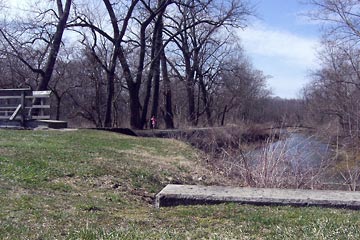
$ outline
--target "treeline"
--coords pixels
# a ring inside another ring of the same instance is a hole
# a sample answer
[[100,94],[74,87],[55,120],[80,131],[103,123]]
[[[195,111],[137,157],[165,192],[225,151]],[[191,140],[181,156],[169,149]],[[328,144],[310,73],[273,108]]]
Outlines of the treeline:
[[307,109],[313,123],[320,125],[327,129],[329,135],[340,136],[340,139],[344,139],[341,144],[359,146],[360,114],[360,48],[359,44],[360,36],[360,29],[359,22],[360,18],[359,11],[360,5],[359,1],[321,0],[313,0],[309,2],[316,7],[316,11],[309,15],[315,20],[321,21],[323,28],[322,48],[319,54],[319,58],[321,65],[319,69],[313,71],[312,77],[312,81],[304,90],[304,98],[307,105]]
[[215,1],[209,0],[111,0],[92,1],[76,0],[55,0],[51,1],[28,1],[28,5],[20,9],[13,8],[5,2],[1,3],[0,48],[0,88],[11,88],[28,87],[39,90],[52,89],[53,118],[65,119],[78,126],[146,128],[151,117],[155,116],[163,129],[186,126],[216,126],[247,121],[283,126],[288,125],[315,125],[329,126],[354,139],[358,137],[359,121],[359,93],[360,85],[358,41],[360,37],[357,26],[359,2],[353,1],[343,3],[339,0],[310,0],[319,10],[311,16],[326,23],[324,28],[323,49],[319,57],[322,62],[321,69],[313,71],[313,81],[304,90],[303,99],[274,99],[266,85],[267,76],[261,71],[253,67],[241,46],[238,32],[249,24],[255,11],[250,1],[242,0]]
[[317,9],[309,16],[322,24],[323,28],[322,48],[319,52],[319,58],[321,65],[319,69],[313,71],[312,77],[312,81],[304,90],[304,98],[307,108],[307,112],[312,122],[317,128],[322,135],[328,137],[333,146],[334,154],[334,161],[333,172],[348,185],[350,190],[358,190],[360,175],[360,82],[360,48],[359,44],[360,36],[360,16],[359,12],[360,6],[360,2],[352,0],[345,1],[339,0],[312,0],[308,1]]
[[0,29],[0,67],[2,75],[0,81],[0,88],[11,88],[28,87],[39,90],[49,89],[53,91],[54,117],[66,119],[78,125],[92,125],[100,127],[128,126],[135,129],[145,129],[151,116],[155,116],[165,129],[188,125],[193,126],[220,125],[241,120],[266,121],[263,116],[270,93],[266,86],[266,76],[251,65],[240,45],[237,32],[247,25],[254,13],[253,6],[246,0],[213,1],[209,0],[112,0],[92,1],[72,0],[41,1],[17,11],[5,5],[2,7],[3,19]]

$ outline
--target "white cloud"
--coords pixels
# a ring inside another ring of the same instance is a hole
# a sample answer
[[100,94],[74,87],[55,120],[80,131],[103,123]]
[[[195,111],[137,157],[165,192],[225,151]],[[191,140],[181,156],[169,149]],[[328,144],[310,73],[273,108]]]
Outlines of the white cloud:
[[309,80],[308,75],[310,70],[318,67],[316,53],[320,46],[317,39],[297,34],[287,31],[279,30],[260,24],[256,24],[243,31],[239,30],[239,35],[245,50],[252,60],[255,67],[262,71],[267,75],[273,76],[268,81],[268,85],[273,90],[274,95],[286,98],[294,98],[298,97],[299,92]]
[[239,35],[246,51],[251,55],[253,54],[282,59],[283,61],[304,66],[312,66],[316,65],[316,48],[320,45],[316,39],[299,36],[290,32],[285,31],[275,30],[260,24],[256,24],[255,26],[250,27],[244,31],[239,30]]

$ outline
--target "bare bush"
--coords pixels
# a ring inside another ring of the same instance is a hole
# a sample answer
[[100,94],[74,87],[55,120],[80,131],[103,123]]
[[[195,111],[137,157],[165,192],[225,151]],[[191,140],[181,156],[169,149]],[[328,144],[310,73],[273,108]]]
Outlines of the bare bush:
[[360,177],[360,168],[359,153],[357,149],[352,151],[351,151],[347,148],[341,147],[336,149],[336,154],[335,156],[336,164],[334,164],[332,173],[333,172],[335,176],[340,176],[340,183],[345,186],[350,191],[355,191],[358,189]]
[[[290,137],[278,140],[277,135],[272,135],[258,147],[246,153],[241,145],[236,148],[226,149],[222,149],[221,157],[217,160],[218,164],[222,166],[227,176],[241,180],[245,185],[253,187],[276,188],[323,188],[322,184],[326,173],[332,161],[331,158],[324,157],[320,157],[323,153],[324,149],[318,149],[313,146],[308,146],[313,142],[312,137],[307,138],[303,138],[294,143],[294,139]],[[316,162],[311,159],[316,157],[318,158]]]
[[320,189],[340,189],[345,190],[344,186],[351,190],[356,189],[360,175],[360,164],[356,169],[354,164],[358,161],[346,164],[342,162],[342,168],[339,167],[340,158],[335,156],[331,144],[312,135],[304,132],[304,128],[298,132],[294,130],[284,129],[260,129],[255,126],[248,126],[244,127],[232,126],[233,127],[215,128],[191,129],[179,131],[166,131],[167,137],[176,138],[186,142],[206,153],[203,156],[204,161],[212,169],[221,174],[233,184],[243,186],[267,188]]

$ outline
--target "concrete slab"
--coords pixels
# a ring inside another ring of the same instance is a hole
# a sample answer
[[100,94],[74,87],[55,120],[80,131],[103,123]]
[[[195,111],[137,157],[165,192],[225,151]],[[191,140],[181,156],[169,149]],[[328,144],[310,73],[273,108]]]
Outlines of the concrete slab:
[[360,209],[360,192],[339,191],[321,190],[306,190],[278,189],[250,188],[214,186],[180,185],[169,184],[160,192],[156,196],[155,204],[156,208],[163,207],[181,205],[206,204],[212,204],[228,202],[234,202],[242,204],[267,205],[281,205],[304,206],[316,206],[341,208]]
[[38,120],[35,122],[39,125],[38,126],[46,127],[54,129],[61,129],[69,127],[66,121],[56,120]]

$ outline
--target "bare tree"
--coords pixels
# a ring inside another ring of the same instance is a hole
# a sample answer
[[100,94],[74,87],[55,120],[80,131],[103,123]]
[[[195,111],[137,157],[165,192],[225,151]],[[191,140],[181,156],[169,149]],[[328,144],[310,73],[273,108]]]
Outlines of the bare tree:
[[311,18],[324,24],[325,36],[326,38],[338,41],[342,43],[351,42],[358,42],[360,35],[359,16],[359,9],[360,3],[356,0],[345,0],[347,1],[339,0],[308,0],[308,3],[314,5],[316,8],[315,12],[309,13],[309,15]]
[[[172,22],[171,28],[180,33],[179,35],[174,38],[174,42],[178,50],[177,56],[181,55],[181,61],[176,61],[178,62],[171,67],[178,73],[179,77],[184,83],[186,87],[188,110],[188,121],[193,125],[197,125],[196,96],[196,86],[198,79],[204,76],[200,69],[201,61],[201,53],[211,41],[209,40],[222,28],[228,26],[235,26],[239,27],[244,26],[246,20],[251,14],[251,8],[245,1],[232,1],[216,6],[217,2],[211,1],[193,1],[186,1],[186,5],[182,4],[177,4],[178,14],[170,18]],[[186,30],[181,31],[182,28]]]
[[[147,121],[148,108],[152,87],[153,85],[153,99],[152,103],[151,116],[157,118],[158,116],[159,101],[160,87],[160,77],[161,71],[160,73],[161,63],[161,55],[164,54],[163,37],[163,30],[164,26],[163,21],[163,16],[165,12],[165,7],[159,13],[154,24],[153,31],[151,51],[150,61],[150,67],[147,78],[146,97],[145,95],[143,106],[141,118],[141,125],[144,126]],[[158,8],[163,4],[164,0],[158,0]]]
[[[68,25],[68,27],[75,28],[80,27],[89,29],[93,38],[93,42],[90,48],[93,53],[95,58],[104,69],[106,73],[107,83],[106,109],[104,123],[104,127],[111,127],[113,120],[113,116],[112,111],[115,92],[114,83],[116,76],[116,70],[118,58],[119,58],[124,71],[125,78],[129,84],[129,89],[133,87],[131,77],[130,68],[126,60],[124,50],[121,44],[124,40],[124,37],[127,31],[128,25],[135,8],[139,1],[137,0],[131,1],[129,5],[126,9],[124,18],[120,18],[117,14],[115,8],[121,3],[113,3],[108,0],[103,0],[104,7],[105,6],[109,21],[112,27],[111,31],[107,31],[105,27],[95,24],[88,11],[83,13],[77,13],[77,21]],[[109,55],[109,60],[107,55],[103,58],[99,57],[96,48],[98,48],[98,35],[111,43],[111,46],[105,46],[106,52],[109,48],[113,50]],[[130,89],[130,100],[137,97],[132,97],[132,93]],[[82,34],[86,37],[86,32]],[[130,102],[136,102],[136,99]],[[89,11],[96,11],[93,9]]]
[[260,71],[254,68],[241,52],[236,55],[228,58],[224,65],[225,66],[220,75],[222,81],[217,87],[216,96],[217,100],[216,107],[220,124],[224,125],[226,113],[232,112],[228,118],[232,123],[240,120],[257,120],[251,117],[253,111],[261,111],[261,105],[264,105],[264,99],[269,98],[270,92],[266,87],[266,83],[267,77]]
[[[136,0],[130,1],[129,6],[125,13],[125,17],[120,16],[120,12],[115,9],[116,6],[122,3],[112,3],[108,0],[104,0],[105,5],[110,19],[114,36],[111,36],[99,27],[94,25],[88,21],[81,19],[80,23],[74,24],[71,26],[80,26],[87,27],[109,39],[112,43],[114,47],[112,62],[111,72],[115,72],[115,66],[117,59],[120,63],[129,94],[130,124],[132,128],[138,129],[142,129],[141,114],[142,107],[139,96],[143,80],[143,76],[146,66],[146,62],[148,31],[149,28],[158,15],[165,10],[167,6],[172,2],[168,0],[160,1],[154,5],[152,1],[147,2]],[[134,44],[134,48],[138,54],[137,57],[138,59],[135,67],[132,67],[132,59],[129,59],[129,55],[122,44],[127,43],[129,48],[130,44]],[[108,85],[108,105],[109,107],[111,96],[111,92],[113,92],[111,80]],[[131,25],[131,30],[129,30],[129,25]],[[135,10],[139,11],[135,14]]]
[[[41,10],[34,16],[34,20],[22,23],[18,31],[14,32],[7,31],[7,29],[0,29],[0,33],[9,46],[13,54],[18,57],[23,64],[24,64],[35,73],[40,75],[40,81],[37,86],[37,90],[43,90],[47,89],[53,73],[57,57],[60,49],[63,36],[69,16],[72,4],[72,0],[66,0],[64,5],[62,0],[56,0],[56,9],[50,9]],[[27,47],[30,48],[39,44],[46,44],[42,48],[43,52],[40,53],[40,58],[38,64],[34,65],[28,57],[24,55],[22,50]],[[49,21],[50,18],[52,22]]]
[[313,82],[308,87],[305,96],[309,104],[317,113],[329,115],[330,119],[337,119],[345,135],[350,136],[356,134],[358,137],[360,113],[359,108],[360,99],[359,95],[360,91],[360,65],[359,50],[353,47],[349,48],[328,42],[327,47],[324,51],[322,56],[323,62],[323,67],[319,70],[314,72],[313,77]]
[[[304,90],[304,97],[307,107],[309,116],[316,120],[315,123],[319,126],[326,125],[331,127],[322,127],[323,135],[330,137],[337,146],[335,150],[336,156],[336,170],[334,173],[340,175],[353,191],[355,189],[359,179],[358,162],[358,152],[360,141],[360,60],[359,56],[360,50],[359,42],[360,38],[360,27],[359,29],[360,16],[359,11],[360,5],[360,1],[350,0],[345,1],[337,0],[313,0],[308,1],[315,6],[317,10],[309,16],[316,20],[320,20],[323,25],[323,48],[318,56],[321,61],[321,67],[312,73],[312,81]],[[346,156],[344,160],[340,156],[343,151]]]

